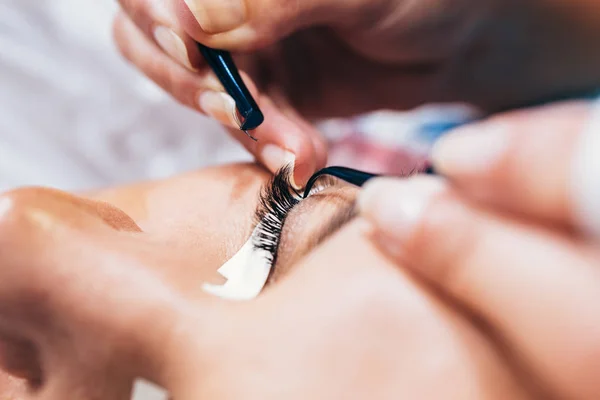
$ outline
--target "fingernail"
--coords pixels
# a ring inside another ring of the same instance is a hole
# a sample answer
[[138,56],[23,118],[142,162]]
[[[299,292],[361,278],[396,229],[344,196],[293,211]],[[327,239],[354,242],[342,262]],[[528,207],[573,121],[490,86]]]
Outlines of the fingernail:
[[509,147],[509,126],[499,123],[481,123],[461,128],[443,137],[434,145],[431,157],[436,171],[450,176],[455,175],[465,175],[482,172],[489,169],[498,163]]
[[204,32],[212,34],[226,32],[234,29],[243,24],[246,18],[246,9],[244,0],[184,0],[193,15]]
[[595,104],[589,119],[579,137],[576,143],[573,156],[570,178],[570,196],[575,222],[585,234],[594,240],[600,243],[600,210],[598,203],[600,196],[600,161],[598,156],[600,152],[600,99]]
[[[415,229],[420,223],[430,203],[446,186],[441,179],[429,177],[417,177],[409,179],[380,178],[368,183],[360,193],[358,203],[361,214],[375,225],[377,232],[388,238],[402,242],[411,237]],[[389,242],[385,242],[386,247],[390,247]]]
[[222,93],[224,91],[224,87],[216,76],[213,72],[209,70],[204,74],[200,76],[201,84],[203,88],[207,91],[220,92]]
[[235,117],[236,109],[236,104],[233,98],[227,94],[222,92],[206,91],[201,93],[198,101],[200,109],[208,115],[225,125],[235,128],[239,128],[238,124]]
[[195,70],[190,61],[188,51],[183,39],[176,34],[173,30],[163,26],[155,26],[153,33],[155,40],[162,50],[171,57],[187,68],[193,71]]
[[261,149],[260,157],[265,166],[273,173],[278,172],[283,167],[290,166],[291,171],[290,178],[290,182],[295,189],[298,189],[294,179],[295,156],[292,152],[285,150],[278,146],[273,144],[267,144]]

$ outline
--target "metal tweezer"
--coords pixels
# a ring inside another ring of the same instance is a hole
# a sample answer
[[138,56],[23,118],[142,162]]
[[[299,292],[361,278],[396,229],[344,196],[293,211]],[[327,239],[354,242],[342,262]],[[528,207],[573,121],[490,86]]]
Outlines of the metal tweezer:
[[[327,167],[317,172],[309,179],[302,197],[306,199],[309,195],[312,188],[319,178],[325,175],[332,176],[354,185],[361,187],[369,180],[383,175],[369,173],[345,167]],[[423,171],[424,174],[434,175],[436,174],[432,167],[430,166]]]
[[226,91],[234,100],[236,104],[236,113],[234,117],[238,122],[240,129],[245,132],[247,136],[256,141],[257,139],[252,136],[249,131],[254,130],[264,122],[264,116],[242,79],[230,53],[224,50],[212,49],[197,42],[197,47],[223,86]]

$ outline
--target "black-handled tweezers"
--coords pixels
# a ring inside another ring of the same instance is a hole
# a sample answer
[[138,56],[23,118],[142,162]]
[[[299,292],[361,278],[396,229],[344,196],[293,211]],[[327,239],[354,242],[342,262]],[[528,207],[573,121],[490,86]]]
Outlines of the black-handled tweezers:
[[[369,173],[345,167],[335,167],[329,167],[322,169],[317,172],[309,179],[302,197],[306,199],[309,195],[312,188],[319,178],[325,175],[332,176],[354,185],[361,187],[369,180],[383,175]],[[425,174],[434,175],[436,174],[434,170],[430,165],[422,172]]]
[[237,112],[234,116],[237,120],[241,130],[245,131],[248,136],[254,140],[256,140],[249,132],[261,125],[264,120],[264,116],[242,79],[230,53],[224,50],[212,49],[197,42],[197,47],[223,86],[226,91],[235,101]]

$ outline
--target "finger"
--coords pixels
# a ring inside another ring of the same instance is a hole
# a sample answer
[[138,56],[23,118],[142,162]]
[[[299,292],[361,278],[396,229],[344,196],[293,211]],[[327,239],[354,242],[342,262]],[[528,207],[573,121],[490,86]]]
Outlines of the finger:
[[[266,167],[273,172],[288,164],[293,166],[294,173],[291,182],[295,189],[301,189],[316,171],[325,166],[327,156],[324,146],[322,135],[311,125],[301,118],[296,116],[284,115],[268,97],[261,97],[261,106],[266,115],[270,115],[261,126],[253,132],[259,140],[258,142],[242,141],[247,145],[256,146],[255,151],[251,150]],[[235,131],[238,136],[240,131]]]
[[317,170],[326,166],[328,157],[328,145],[324,135],[305,119],[293,108],[290,107],[286,110],[284,110],[285,115],[294,123],[304,131],[309,132],[315,150],[317,165]]
[[323,154],[316,151],[313,142],[314,136],[319,134],[315,130],[300,126],[284,116],[278,108],[266,97],[259,94],[256,87],[246,74],[242,74],[253,96],[258,102],[265,116],[265,122],[251,134],[260,140],[257,144],[240,131],[235,115],[235,102],[230,96],[223,92],[223,88],[213,74],[207,71],[200,75],[187,70],[178,65],[158,50],[126,16],[120,14],[115,21],[115,35],[121,51],[125,57],[143,71],[146,75],[183,104],[211,116],[226,126],[235,138],[273,173],[288,164],[295,164],[294,175],[297,186],[303,186],[318,166],[324,164]]
[[375,180],[367,185],[360,197],[361,213],[376,226],[376,239],[387,253],[411,267],[416,273],[431,282],[447,294],[463,303],[487,322],[508,345],[513,355],[546,386],[565,398],[598,398],[600,391],[596,376],[600,366],[600,272],[590,250],[548,230],[531,227],[474,208],[463,201],[440,180],[427,177],[418,177],[405,181],[387,179]]
[[386,15],[394,3],[388,0],[313,0],[297,1],[261,0],[175,0],[180,20],[188,33],[197,40],[209,46],[234,50],[251,50],[274,43],[290,33],[309,26],[331,24],[341,27],[347,27],[371,22],[379,16]]
[[[579,225],[575,213],[576,209],[572,189],[574,183],[586,177],[591,186],[600,190],[600,167],[588,166],[574,175],[574,165],[584,157],[577,147],[590,115],[590,107],[587,103],[579,102],[544,107],[503,114],[458,130],[441,139],[434,147],[432,158],[436,170],[444,175],[469,195],[509,210],[562,225]],[[584,151],[600,154],[600,144],[594,150],[588,146]],[[600,209],[594,206],[591,212],[600,216]],[[600,131],[592,133],[597,138]]]
[[158,0],[118,0],[122,8],[125,13],[132,22],[137,25],[141,32],[145,34],[148,39],[153,40],[155,44],[174,60],[183,66],[193,71],[202,65],[202,60],[194,42],[190,36],[185,33],[177,19],[175,8],[172,1]]
[[[197,74],[187,70],[164,53],[146,37],[127,15],[120,13],[114,20],[114,36],[118,47],[122,55],[152,80],[182,104],[200,111],[199,96],[206,91],[222,92],[222,87],[217,79],[207,70]],[[229,123],[229,121],[220,121],[224,123]]]

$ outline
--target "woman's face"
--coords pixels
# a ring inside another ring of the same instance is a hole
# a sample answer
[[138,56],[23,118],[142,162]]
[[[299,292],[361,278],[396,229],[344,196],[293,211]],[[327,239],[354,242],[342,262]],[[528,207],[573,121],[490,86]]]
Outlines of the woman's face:
[[[277,206],[267,194],[286,187],[270,187],[268,174],[255,165],[233,165],[207,169],[167,180],[105,190],[82,198],[46,189],[24,189],[0,196],[0,364],[14,375],[27,378],[33,398],[56,399],[127,399],[133,378],[143,376],[195,398],[263,398],[265,378],[275,398],[281,398],[289,387],[297,385],[318,391],[297,396],[313,399],[317,392],[327,398],[341,397],[322,390],[346,388],[351,393],[371,387],[389,394],[407,385],[419,394],[433,378],[441,383],[436,387],[451,397],[464,398],[464,387],[477,398],[484,396],[482,382],[494,382],[495,388],[513,389],[512,381],[478,331],[382,255],[367,239],[361,220],[353,221],[357,187],[334,181],[288,210],[281,231],[268,232],[279,239],[270,281],[257,300],[231,303],[203,291],[203,283],[222,284],[226,281],[217,271],[247,242],[255,226],[258,207]],[[13,400],[29,399],[24,381],[0,374],[0,395]],[[499,398],[514,398],[511,393],[498,390]],[[299,379],[298,372],[315,371]]]
[[[237,252],[249,238],[259,219],[261,197],[263,205],[272,202],[273,182],[269,174],[256,165],[240,164],[206,169],[163,181],[145,183],[104,191],[81,197],[49,189],[21,189],[4,195],[2,208],[5,215],[17,214],[24,210],[35,210],[37,222],[43,225],[46,216],[76,228],[67,240],[79,241],[84,236],[100,241],[102,237],[111,236],[121,241],[122,251],[129,253],[184,297],[193,302],[212,297],[201,289],[204,283],[223,284],[226,280],[216,271]],[[339,181],[298,204],[286,214],[285,222],[280,232],[274,232],[280,239],[268,284],[272,285],[292,269],[295,263],[352,218],[357,188]],[[15,369],[11,360],[7,365],[15,374],[28,376],[36,371],[21,371],[27,367],[19,364]],[[12,383],[3,385],[12,387],[20,382],[10,379]],[[279,185],[285,184],[285,179],[278,179]],[[12,229],[18,237],[19,229]],[[0,377],[0,390],[4,383]],[[12,389],[6,388],[8,396]]]

